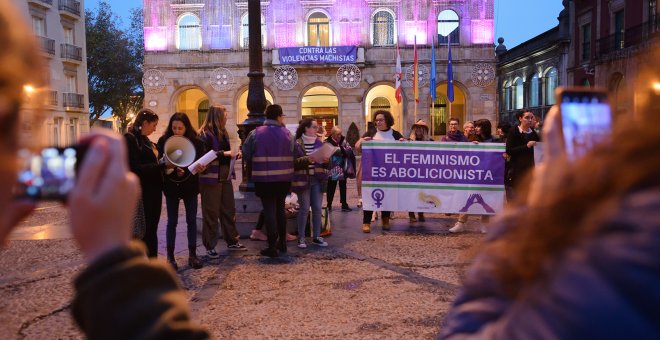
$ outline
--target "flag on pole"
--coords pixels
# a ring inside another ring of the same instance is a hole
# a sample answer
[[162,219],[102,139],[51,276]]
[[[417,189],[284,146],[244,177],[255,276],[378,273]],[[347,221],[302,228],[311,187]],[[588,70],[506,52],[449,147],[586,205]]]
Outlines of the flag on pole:
[[397,42],[397,55],[396,59],[395,78],[395,97],[398,103],[401,103],[402,99],[401,90],[402,92],[401,84],[402,74],[401,61],[400,57],[399,46]]
[[415,102],[419,102],[419,91],[418,84],[419,80],[418,61],[418,56],[416,46],[416,36],[415,34],[414,41],[414,65],[413,74],[414,72],[413,79],[413,96],[415,100]]
[[434,47],[434,38],[432,38],[431,60],[430,81],[430,94],[432,98],[432,101],[435,102],[437,97],[436,90],[436,63]]
[[448,55],[447,76],[448,80],[447,87],[447,96],[449,101],[452,102],[454,101],[454,95],[453,76],[452,61],[451,46],[450,35],[448,35]]

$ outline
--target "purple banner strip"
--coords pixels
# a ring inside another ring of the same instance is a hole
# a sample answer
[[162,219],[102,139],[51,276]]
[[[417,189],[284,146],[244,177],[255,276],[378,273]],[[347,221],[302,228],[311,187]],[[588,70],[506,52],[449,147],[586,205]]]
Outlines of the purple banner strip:
[[279,51],[279,56],[280,64],[354,64],[357,60],[357,46],[306,46],[304,47],[280,48]]
[[362,157],[362,180],[376,182],[401,182],[447,184],[482,185],[504,185],[504,159],[500,151],[441,150],[427,149],[379,149],[365,148]]

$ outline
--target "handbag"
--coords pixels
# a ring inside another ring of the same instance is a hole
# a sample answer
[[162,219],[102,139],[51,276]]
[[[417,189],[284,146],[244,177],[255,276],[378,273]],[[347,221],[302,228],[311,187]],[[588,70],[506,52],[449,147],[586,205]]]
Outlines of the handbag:
[[344,176],[345,179],[355,179],[356,177],[356,160],[355,156],[352,151],[350,153],[349,151],[347,157],[345,157],[344,162],[343,168]]
[[[321,223],[320,236],[323,237],[329,236],[333,233],[331,231],[330,212],[327,207],[326,208],[322,208],[321,213]],[[312,228],[311,217],[312,213],[310,209],[305,228],[305,236],[312,236]]]
[[138,197],[138,201],[135,209],[133,221],[132,236],[135,239],[142,239],[146,232],[146,223],[143,200],[141,196]]

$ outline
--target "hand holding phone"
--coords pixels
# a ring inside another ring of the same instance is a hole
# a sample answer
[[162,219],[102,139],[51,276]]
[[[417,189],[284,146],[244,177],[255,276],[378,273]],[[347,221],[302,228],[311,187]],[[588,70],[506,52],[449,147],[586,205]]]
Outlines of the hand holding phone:
[[579,88],[557,88],[557,97],[559,105],[561,121],[561,129],[562,141],[569,160],[573,161],[582,156],[595,145],[607,140],[611,134],[612,122],[613,117],[608,100],[608,96],[605,91],[591,88]]

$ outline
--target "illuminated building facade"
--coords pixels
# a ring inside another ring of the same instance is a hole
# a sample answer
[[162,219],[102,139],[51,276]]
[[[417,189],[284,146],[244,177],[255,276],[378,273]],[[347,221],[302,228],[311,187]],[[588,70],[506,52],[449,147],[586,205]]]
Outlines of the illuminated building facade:
[[[430,121],[435,136],[444,134],[448,117],[458,117],[462,121],[486,118],[496,122],[496,101],[493,0],[263,0],[262,5],[262,38],[266,97],[269,102],[283,105],[287,123],[295,125],[302,117],[313,116],[328,130],[334,125],[340,125],[345,132],[353,122],[363,132],[375,109],[389,109],[395,116],[395,128],[406,135],[416,118]],[[187,113],[195,126],[199,126],[210,104],[223,104],[230,110],[229,128],[235,138],[236,125],[247,118],[248,56],[248,35],[247,0],[144,0],[145,76],[145,106],[155,110],[163,119],[178,111]],[[447,70],[448,40],[452,43],[454,102],[447,101]],[[402,67],[403,100],[399,104],[395,97],[395,70],[398,44]],[[437,99],[432,103],[429,85],[432,42],[435,46]],[[419,66],[419,103],[413,99],[412,72],[415,42],[417,47]],[[447,37],[437,33],[448,28],[456,27]]]

